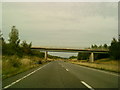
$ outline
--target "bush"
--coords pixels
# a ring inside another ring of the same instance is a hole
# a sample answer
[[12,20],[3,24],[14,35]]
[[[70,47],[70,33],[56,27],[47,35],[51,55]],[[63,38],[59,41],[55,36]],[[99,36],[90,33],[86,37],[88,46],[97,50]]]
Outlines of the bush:
[[118,42],[114,37],[113,40],[112,40],[110,48],[109,47],[111,58],[112,56],[112,59],[120,60],[120,39]]
[[79,52],[78,55],[77,59],[80,60],[87,60],[88,59],[90,54],[88,53],[83,53]]
[[38,61],[38,64],[42,64],[42,61]]
[[16,68],[20,67],[21,65],[20,59],[15,56],[12,56],[9,61],[12,66]]

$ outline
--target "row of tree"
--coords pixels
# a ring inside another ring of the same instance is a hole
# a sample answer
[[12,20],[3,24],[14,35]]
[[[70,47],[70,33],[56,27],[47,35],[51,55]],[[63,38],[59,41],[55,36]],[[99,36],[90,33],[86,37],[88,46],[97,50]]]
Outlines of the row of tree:
[[[96,45],[92,45],[91,48],[88,49],[102,49],[109,50],[109,53],[108,54],[104,54],[100,53],[101,54],[97,54],[93,55],[96,56],[93,58],[97,59],[106,58],[110,58],[116,60],[120,60],[120,36],[119,34],[119,39],[118,40],[114,38],[113,39],[111,42],[111,45],[109,46],[106,44],[98,46]],[[87,60],[89,58],[90,54],[91,53],[83,53],[79,52],[78,55],[77,59],[80,60]]]
[[31,50],[32,43],[27,43],[26,41],[22,41],[22,43],[20,43],[19,34],[19,33],[15,26],[13,26],[10,33],[9,34],[9,38],[8,43],[6,43],[1,32],[0,33],[0,42],[2,43],[0,43],[2,46],[2,54],[5,55],[16,55],[20,57],[21,57],[25,55],[32,55],[37,56],[43,58],[44,57],[44,53],[42,52],[37,51],[33,50]]
[[[20,57],[24,56],[25,55],[32,55],[37,56],[41,58],[45,57],[44,56],[44,53],[39,51],[33,50],[31,50],[32,43],[28,43],[25,41],[24,41],[21,43],[20,44],[19,33],[15,26],[13,26],[10,33],[9,34],[9,39],[8,41],[10,42],[6,43],[1,32],[0,33],[0,49],[2,49],[2,54],[5,55],[16,55]],[[90,49],[109,49],[109,54],[99,54],[95,55],[95,59],[105,58],[109,57],[116,60],[120,60],[120,54],[119,56],[120,52],[120,36],[119,34],[119,38],[117,41],[114,37],[112,41],[111,40],[111,45],[109,46],[106,44],[98,46],[96,45],[92,45]],[[89,53],[78,53],[78,60],[84,59],[88,59],[89,57]],[[56,56],[54,57],[50,55],[48,56],[51,58],[61,58]],[[76,58],[74,57],[69,57],[72,58]]]
[[[31,56],[36,56],[42,58],[44,58],[44,54],[45,56],[44,52],[42,52],[35,50],[31,50],[32,44],[33,43],[27,43],[26,41],[22,41],[22,43],[19,42],[21,42],[19,38],[19,33],[15,26],[14,25],[11,29],[11,33],[10,31],[9,36],[8,43],[6,43],[3,37],[2,32],[0,32],[0,46],[1,48],[0,49],[2,49],[2,53],[3,55],[7,55],[11,56],[12,55],[16,55],[20,57],[23,57],[24,55]],[[56,56],[48,55],[48,58],[55,59],[59,59],[57,58],[62,59],[63,59],[63,58]]]
[[119,34],[119,39],[117,41],[114,37],[109,48],[109,53],[112,59],[119,60],[120,60],[120,36]]
[[[105,58],[109,58],[111,56],[109,54],[101,53],[94,53],[94,58],[95,60]],[[83,53],[79,52],[78,55],[77,59],[80,60],[89,60],[90,54],[91,53]]]
[[107,44],[101,45],[99,45],[99,46],[95,44],[91,46],[91,49],[109,49],[109,46]]

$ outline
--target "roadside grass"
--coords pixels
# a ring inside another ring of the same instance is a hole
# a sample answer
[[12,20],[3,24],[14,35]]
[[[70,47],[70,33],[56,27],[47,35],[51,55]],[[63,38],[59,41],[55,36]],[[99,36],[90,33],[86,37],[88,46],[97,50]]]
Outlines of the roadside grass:
[[40,58],[33,56],[26,56],[22,58],[18,58],[17,56],[2,56],[2,78],[3,80],[7,78],[15,75],[28,70],[39,66],[47,62],[44,61]]
[[103,70],[114,72],[119,73],[120,72],[119,65],[120,61],[107,59],[98,59],[100,60],[95,60],[93,63],[89,62],[86,60],[81,60],[77,61],[79,60],[71,61],[69,59],[69,63],[70,61],[71,63],[80,65],[84,66],[98,69]]

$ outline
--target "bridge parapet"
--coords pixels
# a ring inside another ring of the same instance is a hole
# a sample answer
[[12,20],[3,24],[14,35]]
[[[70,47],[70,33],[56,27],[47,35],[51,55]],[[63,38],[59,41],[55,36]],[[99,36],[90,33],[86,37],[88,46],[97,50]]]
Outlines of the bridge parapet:
[[62,52],[92,52],[97,53],[95,52],[101,53],[99,52],[104,53],[110,52],[108,51],[110,50],[106,50],[96,49],[77,49],[63,48],[51,48],[37,47],[31,47],[31,49],[40,50],[49,51],[53,51],[57,52],[55,51]]

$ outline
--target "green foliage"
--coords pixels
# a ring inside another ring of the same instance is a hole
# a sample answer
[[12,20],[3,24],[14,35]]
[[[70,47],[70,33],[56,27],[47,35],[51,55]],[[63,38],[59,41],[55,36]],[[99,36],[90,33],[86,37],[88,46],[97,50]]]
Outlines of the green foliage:
[[16,57],[18,56],[13,56],[12,59],[11,57],[9,61],[10,63],[13,67],[17,68],[21,66],[21,62],[20,62],[19,58]]
[[78,57],[76,56],[70,56],[69,59],[76,59]]
[[2,54],[5,55],[19,55],[17,56],[21,55],[19,54],[21,50],[19,46],[20,41],[19,38],[18,34],[19,36],[18,31],[15,27],[16,26],[13,26],[11,32],[9,34],[9,43],[7,43],[5,42],[3,36],[2,39]]
[[103,48],[104,46],[104,48],[108,48],[107,44],[104,44]]
[[27,43],[26,41],[23,41],[21,45],[22,51],[25,53],[23,54],[30,55],[31,55],[32,51],[31,53],[31,49],[32,43],[28,44]]
[[2,45],[4,42],[4,38],[2,37],[2,33],[0,29],[0,51],[2,51]]
[[[24,56],[25,55],[31,55],[36,56],[42,58],[44,58],[44,53],[39,51],[33,50],[31,50],[32,43],[29,43],[29,44],[25,41],[23,41],[20,45],[19,33],[15,26],[12,26],[11,32],[9,34],[9,43],[6,43],[3,37],[2,38],[2,34],[0,30],[0,50],[2,47],[2,54],[5,55],[16,55],[20,57]],[[103,49],[108,50],[109,48],[110,52],[111,53],[109,53],[111,57],[117,60],[119,59],[120,61],[120,54],[119,56],[120,52],[120,34],[119,37],[118,42],[114,37],[111,43],[111,46],[109,46],[106,44],[97,46],[96,44],[92,45],[90,49]],[[89,58],[89,53],[81,53],[79,51],[78,55],[78,58],[76,59],[81,60],[85,60]],[[95,57],[95,59],[98,59],[102,57],[102,58],[109,57],[109,55],[107,54],[96,54]],[[48,58],[55,59],[63,59],[60,57],[56,56],[48,55]],[[73,56],[71,57],[69,58],[77,58]],[[16,64],[15,66],[17,66]]]
[[93,45],[92,44],[91,49],[104,49],[102,50],[106,49],[104,50],[109,50],[109,54],[97,54],[95,55],[95,59],[98,59],[111,57],[113,59],[120,60],[120,36],[119,34],[119,38],[117,41],[114,37],[112,41],[111,40],[111,45],[109,46],[106,44],[98,46],[97,45]]
[[15,26],[13,26],[10,33],[9,34],[9,43],[7,43],[5,42],[3,37],[2,36],[1,31],[0,34],[0,39],[2,43],[2,53],[3,55],[7,55],[11,56],[12,55],[16,55],[20,57],[23,57],[25,55],[31,56],[32,55],[42,58],[44,57],[44,53],[38,52],[40,51],[31,50],[32,43],[29,43],[29,44],[25,41],[23,41],[20,45],[19,33]]
[[62,57],[56,56],[48,55],[48,58],[53,59],[64,59]]
[[[109,58],[110,55],[106,53],[94,53],[94,58],[95,60],[105,58]],[[80,60],[88,60],[90,55],[90,53],[85,53],[79,52],[78,55],[77,59]]]
[[31,43],[29,44],[27,44],[24,40],[21,47],[19,44],[20,43],[19,34],[19,33],[17,29],[16,30],[15,26],[13,26],[10,33],[9,34],[9,43],[6,43],[4,40],[4,38],[0,39],[2,40],[2,54],[5,55],[16,55],[20,57],[21,57],[25,54],[29,54],[30,52]]
[[35,56],[36,56],[40,58],[44,58],[44,54],[45,56],[44,52],[41,52],[36,50],[32,50],[32,54],[30,55]]
[[83,53],[79,52],[78,55],[77,59],[80,60],[87,60],[89,57],[89,53]]
[[107,53],[94,53],[94,58],[95,60],[105,58],[109,58],[111,56]]
[[10,44],[15,44],[16,45],[20,42],[19,39],[19,35],[18,31],[15,26],[13,26],[10,33],[9,34],[9,40]]
[[10,33],[9,34],[9,44],[7,45],[8,49],[12,50],[11,51],[11,55],[14,55],[12,54],[17,55],[19,52],[19,45],[20,41],[19,37],[19,33],[15,26],[13,26]]
[[110,47],[106,44],[97,46],[96,44],[92,45],[91,44],[91,49],[108,49]]
[[114,37],[111,43],[111,45],[109,49],[110,50],[110,54],[113,59],[120,60],[120,40],[117,41]]

